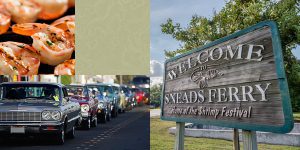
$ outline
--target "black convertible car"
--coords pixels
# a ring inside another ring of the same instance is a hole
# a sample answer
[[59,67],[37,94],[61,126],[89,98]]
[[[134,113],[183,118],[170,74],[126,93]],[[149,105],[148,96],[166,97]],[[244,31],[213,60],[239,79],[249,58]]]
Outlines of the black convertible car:
[[80,122],[80,104],[70,101],[65,87],[61,84],[51,83],[29,82],[13,82],[11,83],[4,83],[0,84],[0,135],[4,137],[17,134],[26,135],[43,134],[53,136],[57,144],[64,144],[65,134],[71,138],[74,138],[76,124]]

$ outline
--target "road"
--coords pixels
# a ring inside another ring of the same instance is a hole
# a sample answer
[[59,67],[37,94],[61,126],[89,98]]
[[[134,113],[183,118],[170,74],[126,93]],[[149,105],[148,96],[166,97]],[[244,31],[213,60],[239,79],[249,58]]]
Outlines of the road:
[[75,139],[66,139],[65,144],[63,145],[55,145],[49,138],[45,137],[12,137],[8,138],[5,142],[1,143],[0,150],[4,149],[7,150],[64,150],[68,149],[79,150],[91,150],[95,149],[112,150],[150,150],[150,118],[148,106],[143,106],[141,107],[137,107],[132,110],[125,113],[121,114],[116,118],[105,124],[100,124],[95,128],[90,129],[89,131],[83,130],[76,130],[76,135]]

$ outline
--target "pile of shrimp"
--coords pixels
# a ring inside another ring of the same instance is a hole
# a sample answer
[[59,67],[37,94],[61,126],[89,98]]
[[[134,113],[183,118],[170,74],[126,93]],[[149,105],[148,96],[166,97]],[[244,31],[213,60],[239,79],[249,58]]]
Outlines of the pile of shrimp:
[[[10,27],[11,27],[12,32],[20,35],[29,36],[33,39],[33,43],[30,45],[22,43],[10,41],[4,42],[0,42],[0,74],[6,74],[10,75],[14,74],[23,75],[33,75],[38,74],[38,70],[41,63],[53,66],[56,66],[53,73],[57,75],[75,75],[75,60],[70,58],[75,48],[75,15],[71,15],[60,18],[67,10],[69,8],[75,6],[75,0],[0,0],[0,34],[6,33]],[[49,20],[58,19],[51,24],[35,23],[36,19],[45,20]],[[15,22],[12,26],[10,22]]]

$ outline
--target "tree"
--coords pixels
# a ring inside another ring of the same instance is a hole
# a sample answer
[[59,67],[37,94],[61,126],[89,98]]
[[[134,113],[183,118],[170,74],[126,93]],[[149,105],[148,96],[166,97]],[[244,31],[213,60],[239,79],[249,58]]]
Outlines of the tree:
[[160,105],[160,98],[162,89],[162,85],[160,84],[156,84],[158,85],[152,85],[154,86],[150,87],[150,99],[151,103],[155,104],[156,105]]
[[299,111],[300,109],[300,84],[299,65],[296,60],[291,51],[296,45],[300,43],[300,0],[283,0],[279,1],[271,0],[229,0],[219,13],[215,12],[212,19],[196,15],[192,16],[189,25],[183,29],[179,23],[174,23],[172,19],[168,19],[167,22],[161,25],[161,29],[163,33],[171,35],[175,39],[183,43],[179,49],[170,51],[165,50],[165,55],[169,58],[176,56],[177,54],[181,54],[193,49],[204,45],[210,42],[255,24],[261,21],[270,20],[274,20],[278,25],[282,44],[285,67],[289,85],[293,109]]

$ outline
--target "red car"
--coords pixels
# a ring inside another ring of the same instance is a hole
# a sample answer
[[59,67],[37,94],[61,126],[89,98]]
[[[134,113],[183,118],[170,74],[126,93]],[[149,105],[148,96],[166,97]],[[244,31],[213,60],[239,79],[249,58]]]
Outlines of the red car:
[[134,98],[137,102],[137,104],[138,104],[142,103],[145,97],[145,92],[143,91],[139,88],[132,88],[131,90],[134,96]]
[[68,94],[70,98],[71,101],[80,103],[81,109],[81,115],[82,121],[80,125],[80,127],[81,127],[88,130],[89,129],[92,127],[96,127],[98,122],[97,120],[98,104],[98,100],[94,98],[92,94],[85,85],[68,85],[67,88]]

